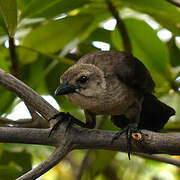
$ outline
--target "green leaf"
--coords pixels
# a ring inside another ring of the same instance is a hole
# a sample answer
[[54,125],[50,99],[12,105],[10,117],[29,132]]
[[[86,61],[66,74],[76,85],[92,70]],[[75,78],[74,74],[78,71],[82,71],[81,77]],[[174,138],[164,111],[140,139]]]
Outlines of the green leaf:
[[170,61],[172,66],[175,67],[180,66],[180,49],[176,46],[175,41],[175,39],[173,38],[167,43],[168,45],[170,57]]
[[107,30],[103,28],[99,28],[99,27],[93,31],[91,35],[90,35],[86,41],[91,41],[89,42],[96,41],[100,41],[108,43],[111,43],[111,31]]
[[95,177],[96,177],[100,174],[110,165],[114,158],[114,156],[118,153],[114,151],[104,150],[99,150],[97,151],[93,151],[89,154],[88,161],[88,168],[85,168],[85,172],[83,174],[83,178],[82,178],[83,180],[88,179],[95,179]]
[[6,3],[4,0],[0,0],[0,9],[2,13],[4,20],[6,24],[6,26],[8,30],[9,36],[12,37],[14,36],[16,30],[17,22],[17,5],[16,0],[6,0]]
[[47,0],[32,0],[24,10],[22,13],[22,18],[27,17],[33,18],[38,17],[42,17],[51,18],[67,12],[80,7],[88,3],[90,3],[90,0],[55,0],[51,1]]
[[19,54],[19,61],[24,64],[28,64],[33,62],[37,60],[38,54],[37,52],[21,47],[18,47],[17,50]]
[[[19,10],[20,8],[21,12],[22,14],[23,9],[32,1],[26,0],[17,0],[17,5]],[[32,10],[33,10],[33,9],[32,8]]]
[[[169,80],[169,72],[170,74],[168,67],[169,64],[168,53],[167,49],[166,44],[161,41],[157,36],[156,31],[153,30],[145,21],[132,18],[123,19],[126,26],[127,30],[132,46],[133,51],[133,55],[143,62],[150,72],[157,85],[161,87],[162,83],[164,83],[165,80]],[[119,50],[123,50],[123,47],[122,40],[117,29],[112,32],[112,40],[115,47]]]
[[30,170],[32,168],[31,161],[31,155],[29,153],[25,152],[15,152],[3,151],[0,157],[0,179],[5,179],[9,180],[16,179],[16,178]]
[[[25,37],[23,42],[22,45],[29,48],[32,48],[43,53],[53,53],[63,48],[74,39],[80,37],[86,29],[91,23],[93,19],[92,16],[86,16],[88,15],[84,16],[75,16],[69,17],[62,19],[50,21],[49,23],[45,24],[34,29]],[[20,58],[25,58],[20,60],[25,61],[26,61],[27,53],[26,55],[27,50],[23,50],[20,54]],[[32,57],[28,57],[28,61],[33,61],[29,59]],[[74,28],[69,28],[72,27]]]
[[1,97],[0,100],[0,105],[1,103],[0,110],[0,115],[1,115],[7,112],[10,107],[12,104],[15,98],[15,97],[12,93],[5,89],[1,87],[0,90]]
[[118,3],[121,8],[124,6],[124,7],[128,7],[140,12],[145,13],[151,16],[152,17],[159,23],[164,27],[165,27],[177,35],[180,35],[179,26],[180,12],[178,8],[170,3],[164,0],[127,0],[114,0],[114,2]]

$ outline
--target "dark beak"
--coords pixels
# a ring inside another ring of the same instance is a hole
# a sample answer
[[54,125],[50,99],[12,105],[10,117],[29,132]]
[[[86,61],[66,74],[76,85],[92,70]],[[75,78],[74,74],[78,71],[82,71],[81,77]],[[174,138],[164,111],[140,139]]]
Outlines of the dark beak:
[[76,90],[77,88],[78,90],[79,86],[72,85],[70,84],[66,81],[58,87],[55,92],[55,95],[64,95],[72,93],[74,93]]

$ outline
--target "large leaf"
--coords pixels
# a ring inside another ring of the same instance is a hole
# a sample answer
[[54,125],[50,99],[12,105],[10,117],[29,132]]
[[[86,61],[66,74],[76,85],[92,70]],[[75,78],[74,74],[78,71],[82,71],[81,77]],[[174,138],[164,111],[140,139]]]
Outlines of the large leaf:
[[99,150],[97,151],[93,151],[89,154],[87,166],[84,171],[83,175],[82,180],[93,179],[103,172],[109,166],[113,160],[114,156],[118,153],[115,151],[103,150]]
[[[156,31],[155,31],[144,21],[136,19],[130,18],[127,19],[124,19],[125,24],[129,35],[133,50],[133,55],[142,61],[151,73],[155,82],[157,86],[162,87],[164,83],[166,83],[165,79],[169,81],[169,75],[170,73],[168,68],[169,62],[168,56],[169,57],[166,45],[157,37]],[[112,32],[112,40],[115,46],[118,50],[123,50],[123,47],[122,40],[117,29],[116,30]]]
[[177,7],[173,5],[164,0],[123,0],[115,0],[113,1],[119,4],[119,7],[129,7],[135,10],[148,14],[153,17],[156,21],[177,35],[180,35],[179,27],[180,19],[180,12]]
[[0,160],[0,179],[4,179],[9,180],[15,179],[21,175],[28,171],[32,168],[31,161],[31,155],[29,153],[23,152],[14,152],[4,151],[1,153]]
[[[71,41],[76,38],[80,37],[86,29],[91,23],[93,19],[92,16],[71,16],[73,17],[68,17],[66,18],[53,21],[51,21],[48,23],[38,27],[34,29],[25,37],[23,42],[22,45],[37,50],[35,51],[39,51],[42,53],[53,53],[63,48]],[[27,50],[22,49],[19,57],[22,61],[26,61],[27,54]],[[30,60],[31,57],[28,57],[28,61],[34,60],[33,59],[33,58]],[[74,28],[69,28],[72,27]]]
[[[23,9],[32,1],[26,0],[17,0],[17,6],[19,10],[20,8],[21,12],[22,14]],[[32,10],[33,10],[33,9],[32,8]]]
[[173,37],[168,43],[169,52],[170,56],[170,59],[171,65],[175,67],[180,66],[180,49],[176,46],[175,41],[175,40]]
[[22,13],[22,18],[27,17],[33,18],[36,17],[42,17],[51,18],[66,12],[80,7],[88,3],[90,3],[90,0],[55,0],[51,1],[47,0],[32,0],[24,10]]
[[0,115],[1,115],[7,112],[10,108],[15,98],[15,97],[12,93],[1,87],[0,88],[0,95],[1,93],[0,104],[1,104],[0,107]]
[[17,7],[16,0],[9,0],[3,1],[5,0],[0,0],[0,9],[7,27],[9,35],[12,37],[14,36],[16,30],[17,22]]

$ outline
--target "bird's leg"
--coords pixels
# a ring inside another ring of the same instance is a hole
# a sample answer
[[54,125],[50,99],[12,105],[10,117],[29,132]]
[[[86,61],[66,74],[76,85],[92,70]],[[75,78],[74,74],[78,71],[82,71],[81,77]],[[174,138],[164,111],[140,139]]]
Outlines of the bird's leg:
[[84,110],[85,115],[86,119],[86,123],[83,122],[77,119],[69,113],[61,112],[60,112],[56,114],[47,121],[49,121],[53,119],[56,119],[57,121],[53,126],[49,134],[49,136],[50,136],[52,132],[56,130],[59,126],[59,125],[65,121],[69,121],[67,126],[66,129],[66,133],[67,131],[73,123],[74,124],[75,124],[81,127],[86,128],[94,128],[96,124],[96,119],[95,115],[91,113],[88,111]]
[[66,132],[72,124],[76,124],[82,127],[86,127],[86,124],[77,119],[69,113],[61,112],[60,112],[56,114],[47,121],[49,121],[53,119],[56,119],[57,121],[53,126],[49,134],[49,136],[50,136],[52,132],[56,130],[59,126],[59,125],[65,121],[69,121],[68,124],[67,128],[66,126]]
[[87,110],[84,110],[84,112],[86,120],[86,128],[91,128],[91,129],[95,128],[96,124],[96,115],[95,115]]
[[126,133],[127,145],[127,147],[128,157],[130,161],[131,146],[131,137],[132,133],[137,132],[138,128],[137,127],[138,124],[136,123],[132,123],[130,124],[129,124],[124,128],[120,130],[120,131],[116,133],[112,140],[112,143],[117,139],[124,133]]
[[[112,140],[112,144],[114,141],[114,140],[118,139],[123,133],[126,133],[127,143],[127,147],[128,157],[130,161],[131,145],[131,139],[132,133],[134,133],[138,131],[138,124],[140,119],[141,107],[142,106],[134,105],[134,104],[128,109],[127,114],[127,119],[131,120],[129,121],[127,126],[123,128],[118,132],[115,135]],[[135,118],[132,117],[134,116]]]

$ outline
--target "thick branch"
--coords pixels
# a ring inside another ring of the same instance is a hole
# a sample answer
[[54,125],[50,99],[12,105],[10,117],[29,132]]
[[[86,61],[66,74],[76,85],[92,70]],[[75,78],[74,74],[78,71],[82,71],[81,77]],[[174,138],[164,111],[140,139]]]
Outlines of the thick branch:
[[[112,144],[112,140],[116,132],[114,131],[94,130],[90,129],[82,128],[71,127],[67,133],[70,141],[74,142],[73,143],[73,149],[99,149],[116,150],[126,152],[126,138],[124,134],[117,140]],[[0,142],[21,143],[32,144],[36,144],[49,145],[58,146],[63,140],[65,136],[65,128],[62,124],[59,130],[53,133],[48,137],[50,129],[42,129],[20,128],[0,128]],[[142,139],[138,140],[132,139],[132,152],[139,152],[153,154],[167,154],[180,155],[180,133],[158,133],[145,130],[142,130]]]
[[[142,138],[139,140],[132,139],[132,151],[135,152],[142,152],[152,154],[170,154],[179,155],[180,153],[180,144],[179,140],[180,138],[180,134],[178,133],[158,133],[150,131],[144,130],[142,130]],[[116,133],[111,131],[97,130],[92,130],[86,129],[86,130],[79,128],[81,129],[71,129],[76,132],[72,132],[73,136],[75,134],[77,133],[77,137],[76,134],[75,137],[73,141],[76,146],[74,146],[78,149],[82,149],[86,148],[91,149],[98,149],[117,150],[126,152],[126,136],[122,135],[120,139],[116,140],[112,145],[112,138],[113,138],[115,134]]]
[[122,38],[123,44],[125,51],[131,53],[132,51],[131,43],[129,37],[125,26],[124,23],[120,17],[118,12],[114,5],[112,4],[111,0],[106,0],[106,2],[108,6],[109,10],[112,14],[116,20],[117,22],[117,24],[118,30]]
[[58,111],[54,108],[41,97],[31,88],[24,84],[24,83],[13,76],[0,69],[0,84],[4,86],[6,88],[13,92],[22,99],[28,104],[36,110],[46,119],[50,119],[53,115],[58,113]]

